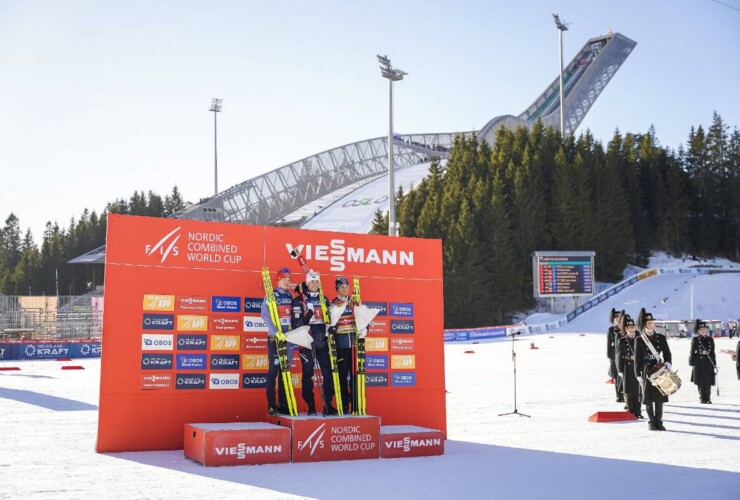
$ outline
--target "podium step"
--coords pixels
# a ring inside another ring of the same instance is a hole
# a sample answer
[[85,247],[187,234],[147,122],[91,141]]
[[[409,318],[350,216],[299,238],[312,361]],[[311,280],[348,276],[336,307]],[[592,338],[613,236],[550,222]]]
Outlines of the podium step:
[[282,463],[291,461],[291,430],[285,427],[263,422],[247,422],[243,423],[192,423],[184,425],[184,452],[185,456],[206,466],[245,465]]
[[396,425],[394,426],[381,426],[380,435],[381,458],[393,458],[444,455],[444,433],[438,430],[416,426],[408,425]]

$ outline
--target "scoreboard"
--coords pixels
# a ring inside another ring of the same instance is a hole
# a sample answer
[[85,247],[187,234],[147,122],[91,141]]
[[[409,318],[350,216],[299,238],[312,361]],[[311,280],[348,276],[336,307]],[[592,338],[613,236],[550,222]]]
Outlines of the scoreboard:
[[594,281],[593,273],[595,252],[573,252],[559,251],[545,252],[533,252],[534,297],[581,296],[591,296],[594,292]]

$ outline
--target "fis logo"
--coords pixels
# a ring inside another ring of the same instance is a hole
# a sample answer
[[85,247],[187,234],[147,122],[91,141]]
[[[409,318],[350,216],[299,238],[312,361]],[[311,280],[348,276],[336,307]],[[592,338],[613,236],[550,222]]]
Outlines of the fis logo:
[[391,320],[391,333],[398,334],[414,334],[414,320]]
[[299,245],[295,248],[289,243],[285,245],[290,254],[294,248],[304,256],[306,260],[329,261],[331,271],[344,271],[347,263],[358,263],[403,266],[414,266],[414,251],[368,249],[364,248],[347,247],[344,239],[332,239],[328,245]]
[[143,314],[143,329],[148,330],[174,330],[174,315],[170,314]]
[[160,264],[164,263],[169,255],[177,256],[179,253],[178,247],[176,245],[182,234],[176,234],[180,231],[181,227],[178,227],[166,235],[153,245],[149,244],[145,245],[145,252],[147,257],[150,257],[154,255],[161,257]]
[[324,449],[324,444],[323,437],[326,431],[326,422],[317,427],[308,437],[308,438],[302,441],[298,441],[298,446],[297,444],[298,451],[302,451],[305,449],[310,449],[310,455],[308,456],[313,456],[314,452],[318,449]]

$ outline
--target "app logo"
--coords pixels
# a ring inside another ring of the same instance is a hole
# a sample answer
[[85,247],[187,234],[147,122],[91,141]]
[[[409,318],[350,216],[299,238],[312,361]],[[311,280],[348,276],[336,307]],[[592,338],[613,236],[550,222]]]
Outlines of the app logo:
[[186,370],[202,370],[206,368],[206,354],[176,354],[176,365],[177,369]]
[[249,351],[258,351],[262,352],[267,350],[267,334],[248,334],[243,336],[243,345],[242,350]]
[[209,377],[209,389],[239,389],[239,380],[240,376],[238,373],[230,374],[211,373]]
[[177,315],[177,331],[207,331],[208,327],[208,316],[196,315]]
[[[232,355],[230,354],[226,355],[222,354],[212,354],[211,357],[211,361],[210,365],[212,370],[226,370],[239,369],[239,355],[237,354]],[[238,376],[237,378],[237,387],[238,385]]]
[[260,317],[254,316],[244,316],[243,321],[243,332],[250,332],[257,331],[266,332],[267,330],[267,325],[264,320]]
[[204,389],[206,385],[206,374],[184,374],[178,373],[176,376],[176,389]]
[[388,372],[380,372],[378,373],[366,373],[366,387],[388,387]]
[[399,337],[395,336],[390,338],[390,348],[391,352],[413,352],[415,347],[415,340],[413,336],[408,337],[404,336]]
[[185,311],[206,311],[208,302],[207,298],[202,296],[178,296],[177,301],[178,309]]
[[217,351],[239,351],[239,340],[240,340],[239,336],[233,335],[234,336],[220,335],[212,335],[210,338],[210,349]]
[[173,358],[172,354],[142,354],[141,359],[141,369],[154,370],[170,370],[173,366]]
[[213,296],[211,301],[212,311],[217,312],[240,312],[241,308],[240,306],[241,301],[240,297]]
[[391,355],[391,369],[395,370],[400,369],[415,369],[415,355]]
[[143,329],[148,330],[174,330],[174,315],[170,314],[143,314]]
[[242,354],[242,368],[245,370],[253,370],[266,371],[269,366],[268,356],[265,354]]
[[397,317],[414,317],[414,307],[413,303],[390,303],[390,316]]
[[149,374],[141,374],[141,383],[140,388],[145,390],[168,389],[172,389],[173,375],[170,373],[153,373]]
[[388,355],[366,355],[365,363],[366,363],[365,369],[370,370],[376,370],[380,369],[384,370],[388,369]]
[[242,374],[242,387],[247,389],[254,388],[266,388],[267,376],[263,374]]
[[416,386],[416,373],[410,372],[393,372],[392,375],[391,386]]
[[150,257],[156,254],[157,257],[161,256],[160,264],[165,262],[169,255],[177,256],[179,252],[178,247],[175,245],[182,235],[178,233],[182,227],[178,227],[164,236],[158,242],[153,245],[147,244],[145,246],[145,252],[147,257]]
[[143,309],[149,311],[174,311],[174,307],[175,303],[174,299],[174,295],[165,295],[145,294],[143,298]]
[[365,348],[366,352],[387,352],[389,348],[388,343],[388,337],[365,337]]
[[[367,248],[347,247],[344,239],[332,239],[328,245],[299,245],[295,248],[303,255],[306,260],[329,261],[331,271],[343,271],[348,263],[357,263],[402,266],[414,266],[414,252],[410,251]],[[290,254],[294,247],[286,242],[286,248]]]
[[173,334],[143,334],[142,339],[142,344],[141,346],[142,350],[163,350],[170,351],[174,349]]
[[364,301],[363,304],[370,308],[379,309],[380,311],[376,317],[381,316],[388,316],[388,302],[380,302]]
[[229,315],[214,315],[211,320],[212,326],[212,331],[239,331],[243,319],[239,316]]
[[400,334],[414,334],[414,320],[391,320],[391,333]]
[[259,313],[261,312],[261,308],[263,300],[262,298],[258,298],[246,297],[244,300],[244,312]]
[[207,335],[187,334],[177,334],[177,350],[206,350],[207,346]]

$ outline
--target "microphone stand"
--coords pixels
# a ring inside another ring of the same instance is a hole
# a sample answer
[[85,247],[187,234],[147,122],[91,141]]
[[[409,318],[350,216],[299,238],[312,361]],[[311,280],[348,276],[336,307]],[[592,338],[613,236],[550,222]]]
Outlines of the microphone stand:
[[514,344],[516,334],[512,333],[511,337],[513,369],[514,391],[514,410],[511,412],[499,414],[499,416],[504,416],[511,415],[515,414],[521,416],[530,418],[532,416],[518,412],[517,405],[517,393],[516,389],[517,385],[516,364],[516,354]]

